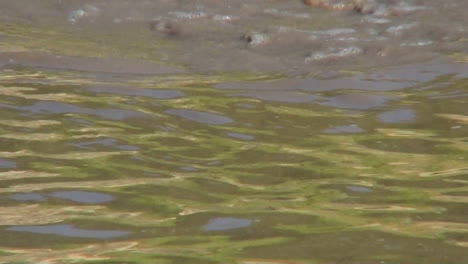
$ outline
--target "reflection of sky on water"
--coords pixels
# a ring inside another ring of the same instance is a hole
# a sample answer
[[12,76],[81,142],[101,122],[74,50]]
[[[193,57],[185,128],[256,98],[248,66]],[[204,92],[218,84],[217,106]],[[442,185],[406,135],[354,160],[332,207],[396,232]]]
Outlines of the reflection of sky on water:
[[130,118],[141,117],[146,117],[149,115],[137,111],[125,109],[111,108],[107,108],[93,109],[65,103],[50,101],[40,101],[28,106],[16,106],[0,103],[0,108],[9,108],[16,109],[22,111],[29,112],[32,114],[50,113],[57,114],[83,114],[102,117],[103,118],[113,120],[122,120]]
[[106,194],[97,192],[85,191],[71,190],[73,191],[58,191],[47,194],[29,193],[18,193],[7,196],[10,199],[18,201],[38,201],[40,202],[48,200],[48,197],[51,197],[68,200],[79,203],[90,204],[99,204],[109,202],[115,199],[113,196]]
[[248,140],[247,141],[255,139],[255,136],[250,135],[241,133],[233,132],[227,132],[229,133],[225,133],[229,136],[233,138],[244,140]]
[[313,95],[291,91],[278,91],[260,90],[252,91],[244,92],[238,95],[245,97],[249,97],[259,99],[265,101],[279,102],[292,103],[309,103],[316,100],[318,97]]
[[48,234],[68,237],[83,238],[108,239],[124,236],[131,233],[126,231],[108,230],[97,230],[83,229],[77,228],[71,225],[65,224],[56,224],[58,225],[30,226],[13,226],[6,229],[7,231],[28,232],[40,234]]
[[363,129],[358,126],[359,125],[354,125],[349,125],[339,126],[333,127],[325,130],[324,133],[332,134],[349,133],[359,133],[363,132]]
[[171,109],[164,111],[168,114],[184,118],[193,121],[204,124],[216,125],[220,125],[229,123],[233,122],[233,120],[227,117],[225,117],[221,115],[210,113],[198,111],[187,109]]
[[183,92],[175,90],[163,89],[144,89],[133,87],[106,86],[93,86],[87,88],[88,91],[99,94],[101,93],[112,94],[116,94],[134,96],[141,96],[153,98],[158,99],[167,99],[176,98],[184,96]]
[[409,109],[395,109],[397,110],[392,110],[384,112],[381,113],[377,116],[380,121],[387,123],[408,123],[415,120],[416,116],[415,112],[413,110]]
[[365,193],[372,192],[372,191],[373,190],[366,187],[360,186],[356,186],[348,185],[350,186],[346,186],[346,189],[350,191],[357,192]]
[[47,199],[46,197],[40,194],[32,193],[19,193],[8,196],[8,198],[13,200],[20,201],[46,201]]
[[50,194],[50,196],[57,198],[69,200],[80,203],[95,204],[105,203],[114,200],[114,197],[110,195],[102,193],[85,191],[58,191]]
[[90,141],[86,141],[71,143],[71,145],[84,149],[96,149],[95,147],[100,145],[101,146],[105,146],[110,147],[108,146],[113,146],[118,149],[123,150],[127,150],[132,151],[140,149],[136,146],[127,144],[119,144],[119,143],[116,139],[110,138],[104,138],[102,139],[94,140]]
[[4,159],[1,159],[0,157],[0,169],[7,169],[16,168],[16,163],[12,161]]
[[382,107],[393,97],[382,95],[376,95],[360,93],[353,93],[351,94],[345,94],[331,97],[321,104],[333,107],[347,109],[354,109],[363,110]]
[[209,223],[203,226],[202,229],[206,231],[219,231],[235,229],[248,227],[252,224],[252,220],[248,219],[239,218],[227,217],[221,217],[219,218],[215,218],[210,220]]

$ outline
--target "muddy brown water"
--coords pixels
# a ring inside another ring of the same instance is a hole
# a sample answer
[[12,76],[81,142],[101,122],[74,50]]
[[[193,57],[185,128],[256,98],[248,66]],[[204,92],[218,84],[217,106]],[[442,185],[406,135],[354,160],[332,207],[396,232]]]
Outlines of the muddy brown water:
[[[305,5],[303,1],[257,0],[253,1],[177,0],[130,1],[118,0],[83,1],[43,0],[30,2],[3,0],[0,4],[0,263],[175,263],[298,264],[468,264],[468,160],[468,55],[466,1],[330,0],[316,7]],[[359,8],[338,8],[360,2]]]

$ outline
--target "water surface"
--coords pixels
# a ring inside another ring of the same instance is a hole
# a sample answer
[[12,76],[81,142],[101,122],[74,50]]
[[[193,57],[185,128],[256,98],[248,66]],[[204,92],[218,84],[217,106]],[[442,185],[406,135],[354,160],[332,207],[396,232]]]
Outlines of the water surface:
[[[468,66],[467,62],[465,1],[410,1],[390,9],[425,6],[399,16],[328,10],[306,6],[300,1],[69,1],[43,0],[25,5],[17,0],[0,2],[1,47],[0,62],[0,263],[117,263],[358,264],[453,264],[468,263],[468,181]],[[172,23],[158,26],[155,21]]]

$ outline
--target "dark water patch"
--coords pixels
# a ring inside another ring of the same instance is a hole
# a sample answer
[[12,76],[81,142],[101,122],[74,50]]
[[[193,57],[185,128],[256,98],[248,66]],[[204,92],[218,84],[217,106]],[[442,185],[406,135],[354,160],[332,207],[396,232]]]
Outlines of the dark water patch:
[[157,138],[157,141],[164,145],[176,147],[187,146],[193,146],[194,144],[194,142],[190,140],[182,138],[179,138],[175,136],[163,136]]
[[[305,78],[285,79],[257,82],[227,82],[214,85],[219,89],[250,91],[247,94],[268,96],[284,94],[299,95],[298,91],[315,92],[320,92],[344,90],[351,90],[372,91],[376,92],[401,90],[426,83],[431,81],[438,77],[445,75],[451,75],[457,78],[467,78],[468,66],[462,63],[458,63],[437,60],[422,64],[415,64],[405,65],[365,74],[357,74],[350,77],[337,77],[328,79],[312,78]],[[316,98],[306,96],[306,103]]]
[[129,60],[114,58],[99,59],[97,58],[71,57],[42,52],[5,52],[0,54],[0,66],[3,67],[11,65],[18,65],[38,68],[81,71],[90,72],[96,72],[122,74],[167,74],[182,73],[185,71],[182,68],[160,65],[152,63],[133,60]]
[[250,219],[237,218],[229,217],[221,217],[219,218],[214,218],[209,221],[206,225],[202,226],[203,231],[222,231],[248,227],[254,222]]
[[215,125],[221,125],[231,123],[233,122],[233,120],[227,117],[220,115],[211,113],[192,110],[186,109],[170,109],[165,111],[168,114],[184,118],[193,121],[204,124]]
[[384,106],[390,100],[395,98],[391,96],[366,94],[360,93],[354,93],[352,94],[345,94],[332,97],[328,98],[329,99],[322,103],[323,104],[331,107],[347,109],[366,110],[376,108],[380,108]]
[[31,201],[42,202],[47,200],[47,197],[41,194],[35,193],[17,193],[15,194],[9,195],[8,198],[13,200],[20,201]]
[[122,150],[134,151],[139,149],[137,146],[125,144],[119,144],[119,143],[116,139],[110,138],[101,138],[103,139],[91,140],[84,141],[72,143],[69,144],[75,146],[81,149],[95,150],[99,150],[98,146],[106,147],[110,147]]
[[379,185],[384,186],[393,187],[391,186],[411,187],[418,188],[439,189],[464,187],[465,184],[458,182],[451,182],[444,179],[424,179],[418,180],[406,179],[402,180],[394,179],[381,179],[377,181]]
[[166,245],[178,245],[182,246],[193,245],[200,243],[204,243],[209,242],[210,238],[209,237],[197,236],[198,237],[193,236],[189,238],[179,238],[163,243]]
[[413,110],[409,109],[395,109],[397,110],[392,110],[383,112],[377,115],[378,119],[383,122],[386,123],[409,123],[414,122],[416,118],[416,114]]
[[262,212],[225,214],[213,212],[205,212],[188,215],[180,218],[172,232],[177,233],[183,232],[183,230],[192,230],[193,234],[208,235],[215,235],[219,233],[229,234],[232,239],[239,240],[243,240],[251,238],[257,238],[274,237],[283,234],[290,233],[290,231],[281,230],[277,228],[280,225],[301,225],[314,223],[318,223],[319,219],[318,216],[292,213],[276,212]]
[[[290,255],[298,259],[314,259],[325,262],[338,263],[342,262],[351,264],[366,263],[372,264],[387,263],[388,256],[392,256],[389,263],[422,262],[429,264],[452,263],[468,262],[468,258],[464,248],[448,244],[436,239],[416,238],[385,233],[374,231],[363,231],[356,232],[333,232],[321,234],[310,234],[285,242],[262,246],[251,246],[244,249],[241,254],[246,257],[253,258],[262,258],[266,256],[277,259],[290,259]],[[439,253],[444,251],[444,255]]]
[[257,105],[256,104],[248,103],[237,103],[236,106],[247,109],[253,109],[257,108]]
[[[434,210],[430,211],[419,212],[414,210],[404,211],[395,211],[391,210],[387,211],[371,210],[367,210],[365,213],[366,218],[373,219],[382,219],[391,217],[396,218],[407,219],[411,219],[412,221],[431,222],[445,222],[459,224],[466,224],[466,205],[462,202],[444,202],[436,201],[436,199],[431,200],[431,205]],[[382,209],[386,209],[383,206]]]
[[182,92],[177,90],[161,89],[144,89],[133,87],[111,86],[92,86],[85,88],[90,92],[98,94],[104,93],[105,94],[116,94],[132,96],[140,96],[152,98],[157,99],[169,99],[178,98],[186,95]]
[[420,213],[417,216],[419,221],[445,221],[459,223],[466,223],[466,203],[463,202],[437,201],[437,198],[433,198],[431,201],[431,206],[442,208],[443,213],[434,212]]
[[127,151],[135,151],[140,149],[139,147],[132,145],[120,145],[116,146],[117,149]]
[[468,191],[449,191],[451,192],[447,192],[441,193],[444,195],[454,196],[467,197],[468,195]]
[[238,158],[245,160],[255,161],[255,163],[270,162],[312,162],[316,164],[320,163],[321,160],[304,155],[282,151],[279,149],[266,150],[258,149],[250,149],[248,150],[239,151],[236,155]]
[[209,193],[231,194],[236,194],[240,192],[240,188],[238,186],[219,180],[208,179],[200,178],[190,178],[190,182],[191,181],[197,184],[198,188],[200,188]]
[[458,241],[468,242],[468,233],[464,232],[463,233],[451,232],[448,232],[444,233],[444,236],[448,238],[448,239],[452,239]]
[[337,134],[356,133],[362,133],[364,130],[357,125],[353,125],[346,125],[329,128],[323,131],[323,133],[330,134]]
[[17,163],[10,160],[4,159],[0,159],[0,169],[12,169],[17,167]]
[[255,139],[255,136],[250,135],[241,133],[233,132],[227,132],[229,133],[225,133],[229,136],[233,138],[239,139],[242,140],[250,141]]
[[319,186],[321,189],[325,189],[336,190],[343,194],[347,196],[338,198],[337,202],[346,203],[365,203],[363,204],[372,203],[389,203],[393,197],[397,197],[397,193],[392,191],[386,190],[381,187],[377,186],[373,187],[353,184],[327,184]]
[[[76,182],[77,178],[76,177],[64,176],[52,175],[49,177],[36,177],[32,173],[31,176],[27,176],[20,178],[17,179],[3,180],[0,181],[0,188],[6,188],[10,187],[12,188],[15,186],[20,186],[24,184],[32,184],[30,185],[39,184],[44,184],[60,182],[62,183],[71,182]],[[95,179],[97,180],[100,179],[99,174]]]
[[253,98],[258,99],[264,101],[278,102],[291,103],[309,103],[314,101],[319,97],[312,95],[303,93],[283,91],[265,91],[250,91],[244,92],[239,94],[240,96]]
[[111,239],[120,237],[125,236],[131,233],[126,231],[112,230],[94,230],[77,228],[72,225],[66,224],[58,224],[56,225],[30,226],[14,226],[6,228],[7,231],[28,232],[40,234],[55,235],[68,237],[81,238],[106,239]]
[[240,171],[246,172],[245,175],[236,176],[237,179],[242,183],[258,185],[274,185],[284,183],[290,181],[298,181],[318,179],[331,178],[337,177],[327,172],[323,172],[305,168],[289,166],[266,166],[261,168],[248,168]]
[[468,65],[465,63],[460,63],[441,60],[435,60],[427,63],[403,65],[396,67],[394,67],[382,72],[371,73],[368,78],[375,80],[391,80],[398,83],[403,82],[413,83],[413,85],[426,83],[433,80],[438,77],[446,75],[451,75],[456,78],[464,78],[468,77]]
[[33,104],[29,106],[18,106],[8,105],[0,103],[0,107],[16,109],[22,111],[28,112],[32,115],[47,114],[81,114],[101,117],[106,119],[115,120],[122,120],[132,118],[144,118],[149,116],[141,112],[126,109],[110,108],[103,108],[93,109],[65,103],[49,101],[41,101]]
[[192,172],[199,171],[199,169],[192,166],[182,166],[178,168],[181,170],[187,172]]
[[153,216],[172,217],[180,212],[180,208],[172,201],[165,199],[164,195],[159,195],[156,193],[145,192],[139,193],[137,187],[130,187],[124,188],[118,193],[118,199],[117,199],[106,204],[107,207],[113,210],[122,211],[132,212],[136,212],[148,214]]
[[369,139],[365,140],[359,140],[358,143],[366,147],[380,150],[385,151],[395,152],[410,153],[420,153],[435,154],[446,153],[448,150],[444,148],[445,143],[423,139],[415,139],[402,138],[398,139],[379,139],[373,140]]
[[172,186],[143,185],[145,186],[137,186],[127,187],[123,189],[128,192],[137,193],[143,195],[149,195],[155,197],[161,197],[178,200],[185,200],[204,203],[216,203],[221,202],[224,200],[205,192],[201,189],[192,189],[180,187]]
[[111,201],[115,199],[114,197],[108,194],[97,192],[96,192],[72,190],[70,191],[58,191],[50,193],[49,195],[53,197],[68,200],[79,203],[90,204],[97,204],[106,203]]
[[[329,79],[314,79],[310,78],[298,79],[284,79],[271,81],[255,82],[230,82],[218,84],[215,87],[220,89],[258,91],[267,91],[278,92],[280,95],[285,90],[316,92],[321,92],[343,90],[387,91],[400,90],[414,85],[414,82],[409,82],[405,81],[401,82],[393,82],[380,78],[373,80],[369,80],[367,76],[359,76]],[[313,97],[308,98],[313,100]]]
[[346,189],[353,192],[365,193],[369,193],[373,191],[371,188],[361,186],[349,185],[345,187],[347,188]]

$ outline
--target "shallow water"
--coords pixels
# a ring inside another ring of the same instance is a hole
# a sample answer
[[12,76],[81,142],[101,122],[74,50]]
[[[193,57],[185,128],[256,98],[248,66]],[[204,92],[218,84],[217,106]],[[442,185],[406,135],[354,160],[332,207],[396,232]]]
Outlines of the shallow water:
[[[425,6],[411,13],[387,16],[313,8],[298,1],[51,1],[42,0],[24,5],[17,1],[0,1],[1,50],[0,67],[0,263],[128,263],[349,264],[468,264],[468,199],[468,75],[466,31],[465,1],[412,1],[408,6]],[[344,53],[339,41],[351,41],[363,51],[358,54]],[[404,29],[420,34],[403,33],[391,40],[368,39],[378,29],[380,38]],[[168,34],[169,26],[151,28],[150,23],[164,19],[174,23],[177,34]],[[419,38],[432,36],[431,45],[419,45]],[[392,56],[377,55],[383,50]]]

